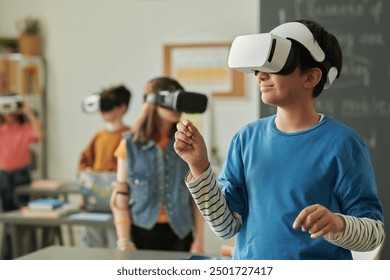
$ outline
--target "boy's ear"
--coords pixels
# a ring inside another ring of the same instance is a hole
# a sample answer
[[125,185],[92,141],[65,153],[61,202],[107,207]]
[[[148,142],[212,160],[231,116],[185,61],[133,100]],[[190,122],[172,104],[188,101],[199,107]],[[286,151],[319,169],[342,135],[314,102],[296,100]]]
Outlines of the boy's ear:
[[322,76],[322,72],[320,68],[312,68],[306,72],[306,76],[305,85],[304,83],[305,88],[313,88],[317,86],[317,85],[321,80]]

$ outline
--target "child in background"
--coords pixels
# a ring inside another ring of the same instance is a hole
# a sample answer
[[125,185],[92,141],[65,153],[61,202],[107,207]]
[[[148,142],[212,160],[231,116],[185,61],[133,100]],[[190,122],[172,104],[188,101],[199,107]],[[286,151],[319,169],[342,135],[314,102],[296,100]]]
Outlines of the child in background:
[[[188,165],[175,153],[173,146],[176,123],[180,121],[181,113],[160,107],[155,104],[145,102],[142,106],[141,112],[130,133],[125,135],[125,139],[121,143],[116,152],[118,159],[117,181],[113,185],[111,204],[115,222],[118,239],[116,247],[120,250],[151,249],[158,250],[189,251],[203,253],[204,242],[203,238],[204,220],[199,211],[194,204],[184,182],[183,178],[188,171]],[[144,89],[144,96],[166,91],[173,92],[184,89],[177,81],[164,77],[149,80]]]
[[[27,205],[29,197],[25,195],[17,196],[15,191],[18,186],[29,184],[31,183],[31,172],[32,156],[29,144],[38,143],[44,138],[44,130],[36,116],[29,107],[25,101],[21,99],[21,108],[13,112],[0,113],[0,212],[4,212],[18,209],[23,206]],[[10,251],[9,245],[6,250],[9,250],[6,254],[6,258],[11,258]],[[9,94],[6,96],[17,96],[14,94]],[[10,244],[10,241],[5,244]]]
[[[114,153],[123,136],[122,134],[131,128],[123,124],[123,117],[127,111],[131,97],[131,92],[125,86],[122,85],[105,89],[100,95],[101,100],[105,101],[100,103],[100,110],[102,118],[105,124],[105,128],[97,132],[82,153],[79,162],[79,171],[110,172],[116,172],[117,168],[117,162]],[[83,229],[81,245],[87,247],[110,247],[115,248],[116,240],[115,230],[110,228],[96,227],[88,226]]]
[[[15,190],[18,186],[31,183],[31,175],[30,173],[32,160],[32,156],[30,148],[30,144],[34,143],[38,143],[44,138],[44,129],[35,115],[23,99],[21,101],[21,108],[14,112],[4,113],[0,114],[0,187],[1,207],[0,211],[3,212],[17,209],[27,204],[29,197],[23,196],[18,198],[15,194]],[[9,94],[10,97],[16,94]]]

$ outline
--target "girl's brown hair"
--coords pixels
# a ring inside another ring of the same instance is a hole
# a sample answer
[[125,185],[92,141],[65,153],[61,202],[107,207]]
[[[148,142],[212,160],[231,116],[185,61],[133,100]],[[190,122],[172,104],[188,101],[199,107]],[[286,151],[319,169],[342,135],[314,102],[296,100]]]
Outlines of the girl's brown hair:
[[[159,117],[157,113],[157,105],[150,103],[144,103],[141,108],[141,112],[138,118],[135,122],[132,128],[132,131],[134,135],[133,141],[136,142],[145,143],[150,140],[158,141],[160,137],[160,131],[158,125]],[[144,95],[150,94],[157,93],[165,90],[170,91],[185,90],[176,80],[168,77],[159,77],[151,80],[145,85],[144,91]],[[171,131],[170,136],[174,134],[176,130],[176,125],[173,123]]]

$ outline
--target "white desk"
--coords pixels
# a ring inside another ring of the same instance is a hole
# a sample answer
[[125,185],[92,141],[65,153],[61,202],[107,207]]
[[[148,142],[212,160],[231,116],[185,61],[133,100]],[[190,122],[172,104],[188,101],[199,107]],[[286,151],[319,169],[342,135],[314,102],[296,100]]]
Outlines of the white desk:
[[[18,241],[20,233],[20,228],[28,226],[35,229],[39,228],[48,229],[52,229],[59,239],[59,243],[63,246],[62,238],[60,230],[60,225],[67,225],[69,229],[71,245],[74,245],[74,239],[71,230],[71,225],[84,225],[108,227],[109,226],[114,227],[113,220],[111,219],[106,221],[88,220],[74,220],[69,217],[69,215],[66,215],[57,219],[47,218],[36,218],[28,217],[24,216],[20,210],[16,210],[3,213],[0,213],[0,252],[3,256],[3,245],[5,241],[5,233],[9,231],[11,238],[12,250],[12,254],[14,258],[15,258],[21,255]],[[43,246],[50,244],[51,243],[43,242]]]
[[[164,251],[145,250],[125,251],[119,251],[115,249],[101,248],[85,248],[77,247],[55,246],[51,246],[17,258],[19,260],[181,260],[188,259],[193,255],[188,252]],[[209,256],[203,255],[201,255],[207,257]]]

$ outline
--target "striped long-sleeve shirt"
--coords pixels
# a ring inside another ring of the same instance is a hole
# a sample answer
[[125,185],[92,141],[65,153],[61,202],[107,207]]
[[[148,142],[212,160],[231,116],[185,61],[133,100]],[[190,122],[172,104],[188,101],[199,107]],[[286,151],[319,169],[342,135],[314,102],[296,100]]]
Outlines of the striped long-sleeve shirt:
[[[215,233],[222,239],[229,239],[238,233],[242,225],[242,217],[236,212],[231,211],[228,206],[227,202],[215,177],[210,166],[200,177],[194,180],[190,173],[187,177],[187,185],[198,207],[204,216],[206,221]],[[337,238],[332,234],[328,234],[325,239],[336,245],[352,251],[371,251],[380,245],[384,239],[384,227],[383,222],[368,218],[360,218],[339,214],[345,221],[346,226],[343,235]]]

